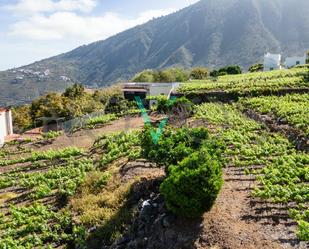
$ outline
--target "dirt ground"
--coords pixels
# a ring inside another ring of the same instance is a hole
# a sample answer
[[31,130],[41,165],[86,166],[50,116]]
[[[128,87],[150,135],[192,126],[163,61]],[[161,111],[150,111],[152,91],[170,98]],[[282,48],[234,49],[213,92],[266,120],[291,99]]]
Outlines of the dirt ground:
[[109,134],[123,131],[125,132],[130,130],[139,129],[143,127],[144,121],[142,117],[129,117],[125,118],[122,118],[113,122],[110,124],[98,129],[89,130],[85,130],[79,131],[73,134],[66,134],[59,137],[55,139],[55,140],[52,144],[41,147],[40,150],[44,151],[50,149],[59,149],[64,148],[69,146],[73,146],[85,149],[89,149],[97,138],[105,134]]
[[224,176],[225,181],[217,200],[211,211],[204,214],[202,225],[202,230],[198,239],[196,242],[196,248],[200,249],[205,248],[229,248],[233,249],[242,248],[248,249],[261,248],[292,248],[292,246],[280,243],[279,239],[272,233],[275,231],[270,231],[263,225],[253,220],[248,219],[245,217],[256,216],[255,210],[250,205],[250,184],[252,184],[251,179],[247,176],[242,175],[238,169],[230,168],[229,169],[225,169]]

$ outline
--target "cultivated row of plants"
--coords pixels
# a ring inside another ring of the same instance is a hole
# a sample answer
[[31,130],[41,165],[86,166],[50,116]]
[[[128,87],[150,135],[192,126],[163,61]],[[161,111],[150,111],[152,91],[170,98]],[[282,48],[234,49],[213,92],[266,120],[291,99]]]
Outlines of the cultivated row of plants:
[[217,79],[201,80],[188,82],[182,85],[178,92],[186,94],[192,93],[196,93],[216,91],[225,91],[230,93],[245,94],[250,93],[255,94],[265,92],[275,92],[282,89],[290,88],[294,89],[303,88],[308,88],[308,81],[307,77],[309,68],[308,70],[307,66],[302,68],[295,68],[287,70],[280,70],[268,72],[246,73],[248,74],[235,75],[221,76]]
[[309,176],[309,155],[295,150],[292,144],[285,138],[280,135],[267,132],[262,125],[245,117],[239,112],[235,106],[210,103],[197,106],[196,117],[203,119],[210,125],[216,125],[215,133],[221,134],[219,135],[224,138],[226,148],[225,152],[226,166],[244,167],[244,173],[256,178],[257,183],[252,194],[256,197],[261,198],[269,202],[285,204],[287,209],[290,208],[290,217],[294,219],[299,224],[297,232],[298,237],[302,240],[308,240],[309,232],[308,208],[309,194],[308,178]]
[[292,95],[279,96],[270,96],[251,98],[244,98],[239,101],[245,108],[252,109],[260,113],[269,115],[279,121],[279,123],[285,123],[290,125],[298,129],[303,132],[307,136],[309,136],[309,94],[290,94]]
[[82,155],[84,151],[76,147],[67,147],[67,148],[56,150],[51,149],[47,151],[41,152],[32,152],[30,156],[26,157],[22,157],[10,160],[0,160],[0,166],[5,166],[17,164],[19,163],[34,162],[41,160],[51,160],[64,158],[68,158],[72,156],[75,156]]
[[[77,148],[71,147],[60,150],[50,150],[43,152],[34,152],[26,157],[13,160],[5,160],[1,161],[5,171],[0,176],[0,187],[3,196],[6,202],[1,203],[0,222],[0,248],[10,248],[14,249],[25,248],[54,248],[65,245],[68,246],[82,243],[85,239],[85,232],[83,228],[74,225],[73,217],[68,208],[65,207],[68,197],[74,195],[77,189],[84,180],[87,172],[94,170],[93,160],[82,157],[83,151]],[[18,167],[19,163],[31,162],[31,164]]]

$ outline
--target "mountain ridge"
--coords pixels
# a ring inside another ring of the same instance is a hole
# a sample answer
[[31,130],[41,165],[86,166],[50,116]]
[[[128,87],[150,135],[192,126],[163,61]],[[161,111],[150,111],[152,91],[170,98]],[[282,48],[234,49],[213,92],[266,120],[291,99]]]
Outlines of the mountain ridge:
[[[69,84],[73,82],[81,82],[86,85],[103,87],[115,82],[128,80],[136,73],[145,69],[159,69],[177,66],[187,68],[198,66],[205,66],[211,68],[221,67],[231,64],[239,64],[246,70],[252,63],[261,62],[264,52],[282,53],[284,57],[304,53],[309,47],[309,16],[306,12],[309,8],[309,1],[303,0],[296,1],[290,0],[275,0],[270,2],[266,0],[202,0],[190,6],[169,15],[154,19],[146,23],[122,32],[104,40],[81,46],[71,51],[20,68],[35,70],[37,68],[43,71],[49,69],[54,77],[50,79],[46,79],[43,87],[36,81],[25,79],[19,84],[10,84],[19,75],[10,70],[0,73],[0,104],[11,103],[21,103],[45,93],[48,90],[62,90]],[[18,90],[20,85],[24,87],[29,86],[31,90],[27,97]],[[71,80],[60,83],[56,81],[65,77]],[[20,96],[20,100],[11,101],[10,97]],[[2,90],[5,84],[9,90]]]

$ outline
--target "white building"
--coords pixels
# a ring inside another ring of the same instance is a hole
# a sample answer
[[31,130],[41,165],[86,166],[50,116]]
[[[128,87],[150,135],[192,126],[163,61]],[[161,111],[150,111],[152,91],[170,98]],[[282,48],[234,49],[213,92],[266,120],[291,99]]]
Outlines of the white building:
[[285,60],[284,64],[286,68],[290,68],[295,66],[298,65],[302,65],[306,64],[306,60],[307,56],[305,55],[301,57],[287,57]]
[[[178,83],[153,83],[152,85],[151,83],[149,94],[151,96],[158,96],[162,95],[167,97],[169,99],[171,95],[172,91],[173,91],[179,87],[181,85]],[[150,100],[150,107],[156,104],[158,102],[155,100]]]
[[0,108],[0,147],[2,147],[5,141],[5,137],[13,134],[12,116],[11,110],[2,108]]
[[[138,96],[142,99],[144,99],[149,96],[158,96],[162,95],[167,97],[169,98],[172,92],[177,89],[180,85],[180,83],[127,83],[126,85],[125,83],[123,90],[125,98],[130,100],[134,100],[136,96]],[[150,106],[154,105],[156,102],[156,100],[150,100]]]
[[270,71],[278,69],[281,69],[281,54],[274,54],[268,53],[264,55],[264,71]]

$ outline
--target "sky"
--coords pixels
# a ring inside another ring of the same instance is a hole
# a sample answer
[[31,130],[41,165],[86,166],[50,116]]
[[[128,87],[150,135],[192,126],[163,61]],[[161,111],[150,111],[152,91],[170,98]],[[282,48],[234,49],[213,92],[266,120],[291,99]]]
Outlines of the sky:
[[95,41],[102,40],[134,26],[144,23],[153,18],[163,16],[174,12],[198,1],[199,0],[0,0],[0,70],[3,70],[24,65],[65,52],[67,52],[81,45],[88,44]]

